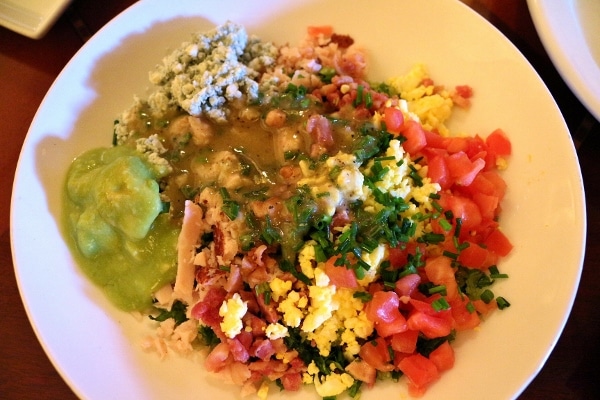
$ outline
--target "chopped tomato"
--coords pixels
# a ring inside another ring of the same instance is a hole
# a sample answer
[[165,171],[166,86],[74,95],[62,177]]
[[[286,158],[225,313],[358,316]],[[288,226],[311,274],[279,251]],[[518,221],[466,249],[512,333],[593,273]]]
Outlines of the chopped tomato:
[[399,279],[395,284],[395,291],[397,295],[401,297],[404,296],[412,296],[417,289],[421,281],[421,277],[417,274],[409,274]]
[[434,182],[438,183],[442,190],[450,188],[453,182],[451,179],[446,161],[444,156],[440,155],[434,155],[428,159],[428,163],[427,176]]
[[481,322],[479,316],[475,310],[470,311],[467,307],[470,301],[466,296],[462,299],[458,299],[450,301],[451,311],[455,324],[455,329],[458,331],[471,330],[478,326]]
[[415,352],[416,348],[417,340],[419,335],[419,331],[411,330],[408,330],[392,335],[390,343],[393,350],[402,353],[406,353],[411,354]]
[[402,129],[404,122],[404,117],[402,112],[400,109],[393,107],[386,107],[384,110],[384,120],[387,130],[391,133],[398,134]]
[[399,362],[398,368],[406,375],[410,382],[418,388],[424,388],[439,378],[439,372],[433,361],[418,353],[407,357]]
[[339,288],[343,287],[346,288],[354,288],[358,287],[358,285],[355,273],[353,269],[346,268],[345,266],[336,266],[335,262],[339,256],[334,256],[329,259],[325,264],[324,270],[326,274],[329,278],[331,284]]
[[408,153],[412,155],[417,153],[424,148],[427,144],[425,133],[423,127],[416,121],[409,120],[404,123],[401,133],[406,139],[402,144],[403,147]]
[[477,175],[485,166],[485,161],[479,158],[472,160],[471,161],[464,151],[460,151],[450,155],[446,159],[446,161],[450,175],[456,184],[464,186],[467,186],[471,184]]
[[391,359],[387,344],[384,338],[378,337],[363,344],[359,352],[359,355],[362,360],[370,365],[377,370],[385,372],[393,370],[394,366],[390,363]]
[[512,152],[511,143],[507,136],[502,129],[495,129],[486,139],[486,143],[490,150],[495,154],[499,156],[509,156]]
[[368,319],[373,322],[378,334],[382,337],[386,337],[399,332],[406,330],[407,326],[405,317],[400,313],[399,306],[399,297],[394,291],[378,291],[373,294],[373,298],[365,305],[365,312]]
[[420,311],[412,312],[407,321],[408,329],[420,331],[428,338],[435,338],[447,336],[452,332],[453,326],[453,320],[447,317],[447,313],[440,312],[439,315],[432,315]]
[[484,242],[488,250],[489,250],[501,257],[505,257],[512,251],[513,245],[503,232],[498,229],[495,229],[487,236]]
[[448,341],[445,341],[433,351],[430,353],[429,358],[435,365],[440,373],[441,372],[451,369],[453,367],[455,360],[455,356],[454,351]]
[[470,198],[458,195],[448,195],[442,192],[441,196],[440,203],[444,209],[451,210],[454,218],[461,218],[462,222],[461,234],[464,238],[468,232],[478,228],[482,220],[481,213],[476,203],[472,200]]
[[436,285],[444,285],[446,290],[446,296],[448,300],[458,298],[459,294],[458,287],[452,266],[450,258],[442,256],[427,259],[424,269],[428,279]]
[[461,264],[465,266],[470,268],[481,269],[485,269],[496,263],[497,257],[487,249],[473,242],[466,241],[464,242],[470,244],[459,253],[458,260]]

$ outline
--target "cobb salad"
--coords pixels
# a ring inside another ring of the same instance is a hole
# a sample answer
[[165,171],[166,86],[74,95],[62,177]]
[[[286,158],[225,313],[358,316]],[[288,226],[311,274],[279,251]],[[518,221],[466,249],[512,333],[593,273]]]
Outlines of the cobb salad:
[[511,152],[510,140],[500,128],[484,136],[451,132],[446,125],[455,107],[468,110],[474,90],[465,84],[450,89],[433,81],[424,65],[418,65],[403,74],[378,83],[368,78],[368,53],[349,35],[336,33],[331,26],[311,26],[299,45],[277,45],[249,35],[243,27],[231,22],[194,35],[161,62],[148,76],[156,88],[146,99],[138,98],[115,121],[112,147],[90,150],[73,161],[65,186],[65,224],[81,267],[119,308],[149,316],[156,328],[141,344],[163,357],[168,353],[194,354],[204,352],[206,369],[241,387],[241,394],[265,398],[273,384],[291,392],[312,384],[319,397],[331,399],[345,392],[354,398],[381,379],[406,379],[411,395],[420,396],[455,362],[451,342],[462,331],[474,329],[495,310],[509,307],[509,301],[491,291],[495,280],[508,278],[497,266],[513,247],[500,228],[501,203],[507,186],[501,176]]

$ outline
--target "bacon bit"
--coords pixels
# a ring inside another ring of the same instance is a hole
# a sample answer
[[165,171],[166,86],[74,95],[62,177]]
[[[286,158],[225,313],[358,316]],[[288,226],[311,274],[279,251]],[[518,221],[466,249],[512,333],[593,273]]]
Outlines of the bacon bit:
[[[251,329],[251,333],[253,337],[265,337],[265,333],[267,325],[267,323],[262,319],[253,314],[254,313],[247,312],[245,316],[243,317],[243,321],[245,326],[249,326]],[[256,312],[258,313],[258,309]]]
[[234,339],[228,339],[229,349],[234,360],[244,363],[248,361],[250,354],[246,348],[238,339],[234,338]]
[[282,178],[283,178],[289,183],[295,183],[302,178],[302,172],[299,166],[285,165],[280,169],[279,174]]
[[277,312],[278,303],[271,299],[268,304],[265,303],[264,294],[263,292],[257,296],[257,301],[260,309],[265,319],[270,323],[277,323],[279,319],[279,315]]
[[241,290],[239,293],[242,300],[247,303],[248,311],[246,315],[250,314],[248,313],[254,314],[258,314],[260,311],[255,295],[253,291]]
[[346,367],[346,371],[356,379],[360,381],[364,382],[371,386],[375,383],[377,370],[366,362],[362,361],[354,360]]
[[240,386],[245,384],[252,375],[250,370],[246,364],[242,362],[232,362],[227,367],[229,371],[230,376],[232,383]]
[[213,350],[209,354],[205,360],[205,365],[206,369],[210,372],[218,372],[227,366],[227,362],[230,354],[230,348],[229,344],[225,342],[220,342],[222,343],[217,344]]
[[270,339],[258,339],[254,341],[250,351],[253,357],[261,358],[259,359],[263,360],[267,360],[271,358],[275,354],[275,350]]
[[288,373],[284,374],[281,378],[281,382],[283,386],[284,390],[291,391],[298,391],[303,383],[302,376],[300,372],[293,373]]
[[331,36],[331,42],[335,43],[337,44],[339,48],[344,49],[349,47],[354,43],[354,39],[350,36],[348,35],[344,35],[333,33]]
[[219,314],[219,309],[226,297],[226,291],[220,287],[211,287],[207,292],[204,298],[192,307],[191,314],[192,317],[201,321],[205,324],[212,328],[215,333],[220,339],[225,340],[225,337],[220,327],[222,320],[221,316]]
[[364,77],[366,70],[367,63],[364,55],[362,52],[349,50],[345,54],[341,55],[337,53],[334,55],[333,62],[337,73],[341,75],[347,75],[356,78],[360,78]]
[[230,268],[229,275],[225,284],[224,285],[224,289],[229,293],[236,293],[241,291],[243,287],[243,281],[239,266],[235,264],[231,264]]
[[244,330],[238,334],[234,339],[237,339],[244,347],[247,351],[250,351],[254,337],[253,333]]

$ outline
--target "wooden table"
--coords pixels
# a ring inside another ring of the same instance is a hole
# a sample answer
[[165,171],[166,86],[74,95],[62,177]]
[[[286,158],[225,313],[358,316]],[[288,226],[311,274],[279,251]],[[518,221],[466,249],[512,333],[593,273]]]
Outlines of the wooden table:
[[[19,153],[30,123],[46,92],[63,67],[88,38],[122,10],[132,4],[134,0],[76,0],[42,40],[32,40],[0,27],[0,295],[0,399],[67,399],[76,397],[54,368],[42,349],[26,316],[16,284],[10,247],[9,216],[11,188]],[[600,124],[591,116],[568,88],[552,65],[536,33],[525,0],[463,0],[502,31],[523,52],[547,84],[561,109],[575,141],[585,184],[588,219],[588,232],[585,264],[577,297],[565,330],[545,366],[520,398],[525,399],[595,399],[600,392],[600,371],[597,366],[600,356],[600,226]]]

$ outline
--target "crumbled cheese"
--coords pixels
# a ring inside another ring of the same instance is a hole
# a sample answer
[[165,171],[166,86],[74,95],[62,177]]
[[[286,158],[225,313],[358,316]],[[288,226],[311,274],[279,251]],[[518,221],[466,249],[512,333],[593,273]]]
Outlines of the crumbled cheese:
[[163,93],[167,95],[159,94],[160,100],[154,102],[160,105],[165,98],[172,98],[175,103],[192,115],[197,116],[204,114],[217,121],[226,121],[225,103],[239,98],[244,94],[250,99],[258,98],[258,83],[254,80],[258,75],[258,71],[275,63],[276,47],[269,43],[262,43],[255,38],[249,39],[246,30],[240,25],[228,22],[206,33],[200,33],[193,36],[191,41],[184,43],[164,59],[149,76],[152,83],[161,87]]
[[325,214],[331,216],[335,213],[336,208],[344,201],[350,201],[363,200],[367,197],[363,187],[364,177],[360,170],[355,156],[347,153],[340,152],[329,158],[315,170],[311,169],[306,161],[302,160],[299,164],[304,177],[298,182],[298,186],[306,186],[310,187],[311,195],[315,200],[320,210]]
[[219,315],[223,318],[223,322],[220,323],[220,326],[225,335],[230,338],[233,338],[241,332],[243,328],[242,317],[247,313],[247,302],[243,301],[238,293],[235,293],[231,298],[224,301],[219,310]]

